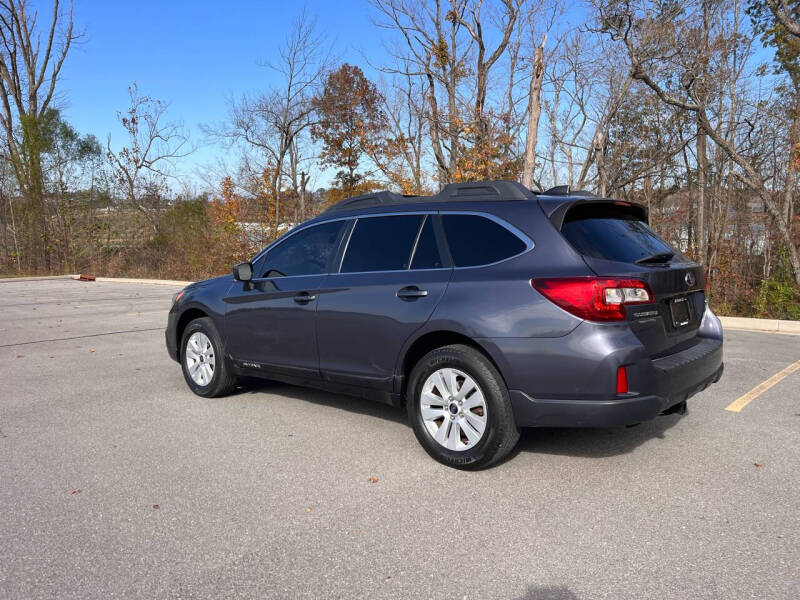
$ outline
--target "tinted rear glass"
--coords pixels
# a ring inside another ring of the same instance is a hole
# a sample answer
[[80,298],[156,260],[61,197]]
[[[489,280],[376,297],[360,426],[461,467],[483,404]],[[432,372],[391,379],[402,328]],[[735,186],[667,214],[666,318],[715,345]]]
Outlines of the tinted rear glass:
[[612,205],[593,206],[581,205],[568,212],[560,231],[576,250],[586,256],[620,262],[632,263],[645,258],[662,254],[673,254],[677,257],[682,256],[664,240],[657,235],[638,215],[622,207],[618,208]]
[[408,269],[412,250],[424,215],[401,215],[382,217],[359,218],[351,235],[342,264],[341,272],[361,272]]
[[441,268],[443,264],[438,247],[433,225],[433,219],[428,215],[421,231],[411,264],[411,269],[424,269]]
[[444,214],[442,220],[449,249],[456,267],[474,266],[493,263],[518,254],[525,250],[526,244],[516,235],[501,225],[487,218],[476,215],[450,215]]

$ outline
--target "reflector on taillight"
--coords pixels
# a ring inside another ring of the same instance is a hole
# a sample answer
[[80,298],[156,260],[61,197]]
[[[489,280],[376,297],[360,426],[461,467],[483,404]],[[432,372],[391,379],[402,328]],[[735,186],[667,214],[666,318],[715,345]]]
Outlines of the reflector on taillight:
[[532,279],[531,284],[534,288],[555,304],[580,318],[593,321],[618,321],[626,319],[624,306],[650,303],[654,301],[651,290],[645,282],[633,279],[589,277]]

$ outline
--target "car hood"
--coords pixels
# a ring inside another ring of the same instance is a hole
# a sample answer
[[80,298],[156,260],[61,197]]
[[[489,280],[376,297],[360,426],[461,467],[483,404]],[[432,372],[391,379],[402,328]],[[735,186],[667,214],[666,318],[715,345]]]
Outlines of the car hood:
[[231,274],[223,275],[199,281],[188,285],[184,289],[188,290],[192,290],[197,289],[208,287],[225,282],[231,283],[235,280]]

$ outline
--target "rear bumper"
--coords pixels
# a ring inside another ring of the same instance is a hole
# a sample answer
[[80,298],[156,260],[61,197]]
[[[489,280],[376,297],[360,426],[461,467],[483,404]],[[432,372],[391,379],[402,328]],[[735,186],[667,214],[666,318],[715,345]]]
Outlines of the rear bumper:
[[636,424],[653,419],[664,411],[703,390],[720,379],[724,367],[721,363],[716,372],[698,383],[693,384],[688,388],[670,396],[651,395],[605,400],[535,399],[518,390],[510,391],[511,399],[517,424],[522,427],[612,427]]
[[[607,427],[634,424],[651,419],[719,380],[723,371],[723,350],[722,331],[716,316],[708,308],[694,343],[681,351],[658,358],[650,358],[641,342],[626,324],[611,325],[584,322],[571,333],[559,338],[526,338],[482,339],[482,343],[500,368],[508,386],[517,425],[523,427]],[[616,372],[621,365],[627,369],[629,394],[616,394]]]

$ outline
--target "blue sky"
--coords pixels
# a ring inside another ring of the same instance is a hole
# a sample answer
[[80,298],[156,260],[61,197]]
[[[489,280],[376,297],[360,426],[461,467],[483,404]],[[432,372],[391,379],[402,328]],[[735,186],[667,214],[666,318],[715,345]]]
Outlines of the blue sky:
[[[62,73],[60,105],[66,118],[80,133],[93,133],[104,143],[110,133],[113,147],[120,147],[125,140],[115,115],[128,106],[127,86],[136,81],[141,94],[152,96],[170,104],[169,119],[184,122],[197,151],[181,162],[181,173],[201,185],[202,176],[198,174],[221,158],[233,166],[239,157],[205,140],[199,126],[223,121],[227,114],[229,98],[247,92],[269,88],[272,73],[259,64],[273,56],[302,9],[303,3],[291,0],[280,1],[232,0],[225,2],[202,0],[75,0],[75,23],[86,35],[69,55]],[[308,0],[306,11],[317,19],[318,31],[328,36],[340,60],[360,65],[369,77],[376,79],[381,75],[369,68],[365,56],[374,64],[390,63],[381,44],[386,32],[372,24],[374,10],[366,0]],[[556,30],[580,23],[583,10],[581,3],[571,3],[557,23]],[[32,0],[32,5],[40,7],[40,26],[47,22],[52,0]],[[772,54],[763,52],[762,60],[768,60]],[[324,176],[313,184],[325,185]]]
[[[225,154],[222,148],[204,143],[198,124],[224,120],[227,112],[227,99],[245,92],[267,88],[271,72],[258,64],[272,56],[303,6],[298,2],[248,1],[214,2],[203,0],[138,0],[134,2],[115,0],[75,0],[75,25],[85,30],[86,36],[68,57],[63,71],[60,105],[66,118],[80,133],[94,133],[104,144],[108,133],[112,135],[112,145],[124,141],[116,120],[116,112],[126,108],[128,101],[127,88],[134,81],[142,94],[151,95],[170,104],[169,117],[184,122],[199,149],[185,163],[197,169]],[[334,2],[308,2],[308,13],[317,17],[319,31],[336,43],[337,55],[366,69],[361,51],[380,52],[380,31],[371,24],[369,4],[361,0],[338,0]],[[47,15],[49,2],[39,0],[40,20]]]

